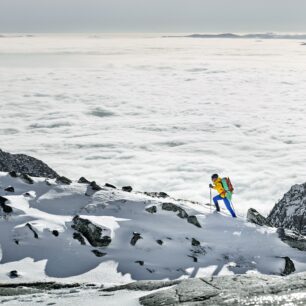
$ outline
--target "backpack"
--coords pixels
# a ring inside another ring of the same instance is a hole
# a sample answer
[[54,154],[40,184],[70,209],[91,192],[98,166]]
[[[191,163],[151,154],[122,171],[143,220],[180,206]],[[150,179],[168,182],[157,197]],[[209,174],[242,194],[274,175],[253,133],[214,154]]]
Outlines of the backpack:
[[222,186],[227,193],[227,198],[231,199],[232,195],[234,191],[234,188],[229,177],[225,177],[224,179],[223,177],[221,181],[222,185]]

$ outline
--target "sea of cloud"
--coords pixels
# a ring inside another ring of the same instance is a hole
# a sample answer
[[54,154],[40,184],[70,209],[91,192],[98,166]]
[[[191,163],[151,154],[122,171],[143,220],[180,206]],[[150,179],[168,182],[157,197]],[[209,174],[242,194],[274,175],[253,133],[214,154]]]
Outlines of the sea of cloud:
[[240,214],[244,214],[251,205],[266,215],[292,184],[306,182],[306,122],[305,118],[306,92],[306,47],[296,40],[164,38],[153,35],[64,35],[4,36],[0,38],[0,148],[10,152],[25,153],[42,159],[59,172],[74,179],[85,176],[100,183],[108,182],[119,186],[132,185],[136,190],[149,191],[164,191],[176,197],[192,199],[205,203],[209,202],[209,185],[211,174],[216,172],[224,176],[230,176],[236,188],[234,204]]

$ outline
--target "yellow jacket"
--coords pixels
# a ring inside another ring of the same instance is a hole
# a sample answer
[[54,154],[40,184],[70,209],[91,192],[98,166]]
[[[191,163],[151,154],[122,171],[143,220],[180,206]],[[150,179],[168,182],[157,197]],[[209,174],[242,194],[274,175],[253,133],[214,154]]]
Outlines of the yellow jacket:
[[214,183],[213,189],[217,190],[217,191],[222,198],[225,198],[226,196],[226,192],[223,187],[222,185],[222,181],[221,183],[222,179],[220,178],[218,178]]

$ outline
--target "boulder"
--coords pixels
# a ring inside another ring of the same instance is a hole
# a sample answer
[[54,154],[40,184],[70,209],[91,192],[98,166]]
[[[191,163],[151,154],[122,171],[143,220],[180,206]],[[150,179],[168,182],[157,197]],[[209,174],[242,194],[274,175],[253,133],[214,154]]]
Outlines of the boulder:
[[162,205],[162,209],[168,211],[178,212],[177,216],[184,219],[185,218],[189,217],[188,216],[187,212],[182,208],[179,206],[172,203],[163,203]]
[[91,187],[93,191],[99,191],[103,189],[94,181],[93,180],[90,184],[90,188]]
[[302,251],[306,251],[306,238],[298,233],[287,229],[282,228],[278,228],[277,231],[278,236],[283,242],[287,244],[291,247],[296,248]]
[[191,241],[192,246],[200,246],[200,242],[194,238],[192,238],[192,243]]
[[117,189],[116,186],[112,185],[113,184],[106,183],[105,186],[106,187],[114,189]]
[[145,210],[150,213],[152,214],[157,212],[157,207],[155,206],[151,206],[145,209]]
[[132,192],[133,188],[130,186],[124,186],[123,188],[122,186],[122,191],[128,192]]
[[65,185],[69,185],[73,182],[71,180],[64,176],[61,176],[56,179],[56,183]]
[[25,183],[30,184],[34,184],[34,180],[28,175],[24,173],[23,172],[20,176],[20,177]]
[[111,242],[111,238],[108,235],[102,236],[104,229],[94,224],[90,221],[86,219],[80,218],[79,216],[75,216],[72,221],[74,222],[71,226],[71,227],[80,233],[87,239],[90,244],[91,245],[95,247],[104,247],[108,246]]
[[10,186],[4,189],[4,191],[8,192],[13,192],[11,193],[15,192],[15,191],[14,187]]
[[144,261],[140,260],[134,262],[138,264],[141,266],[145,265],[144,264]]
[[289,229],[296,231],[301,234],[306,234],[306,183],[303,184],[291,186],[291,188],[283,197],[274,207],[268,216],[267,220],[272,226],[277,227],[281,227]]
[[133,232],[133,237],[131,239],[130,244],[133,246],[135,246],[137,242],[139,239],[143,239],[141,236],[141,234],[136,232]]
[[78,181],[78,183],[83,184],[90,184],[90,180],[89,182],[85,177],[81,177]]
[[197,217],[195,216],[188,216],[187,219],[188,223],[190,223],[200,228],[201,228],[201,226],[199,222],[198,221]]
[[144,192],[144,194],[150,196],[150,197],[163,198],[167,198],[170,196],[167,193],[163,192]]
[[18,173],[17,175],[16,171],[10,171],[9,174],[11,177],[16,178],[18,177]]
[[97,257],[102,257],[108,254],[106,253],[104,253],[98,250],[94,249],[93,251],[92,249],[92,253]]
[[58,237],[59,236],[59,232],[57,230],[53,230],[52,233],[55,237]]
[[9,277],[12,278],[16,278],[20,276],[17,270],[13,270],[9,272]]
[[22,154],[12,154],[4,152],[0,148],[0,171],[5,172],[9,172],[12,177],[17,177],[17,173],[21,173],[29,175],[33,177],[38,177],[57,178],[59,175],[45,163],[35,158]]
[[270,224],[265,217],[262,216],[259,212],[252,208],[250,208],[247,213],[247,220],[248,222],[256,224],[262,226],[271,226]]
[[163,245],[163,241],[159,239],[160,240],[156,240],[156,241],[159,245]]
[[282,257],[285,261],[285,266],[283,272],[281,274],[282,276],[286,276],[296,271],[295,266],[293,262],[290,258],[286,256],[287,257]]
[[3,212],[7,214],[8,213],[12,213],[13,211],[12,207],[6,204],[8,201],[9,200],[4,197],[0,196],[0,207],[2,208]]

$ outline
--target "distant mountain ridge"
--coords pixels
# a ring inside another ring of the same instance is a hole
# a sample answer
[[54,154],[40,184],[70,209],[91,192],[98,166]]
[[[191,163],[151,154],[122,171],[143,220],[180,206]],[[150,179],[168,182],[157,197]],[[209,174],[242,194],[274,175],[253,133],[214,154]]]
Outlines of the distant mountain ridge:
[[186,35],[180,36],[182,35],[178,35],[162,36],[165,37],[177,37],[198,38],[228,38],[233,39],[237,38],[256,39],[295,39],[302,40],[306,39],[306,34],[288,34],[266,33],[253,33],[245,34],[225,33],[213,34],[209,34],[203,33],[205,34],[196,34]]

